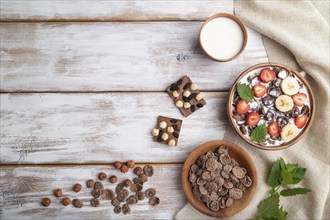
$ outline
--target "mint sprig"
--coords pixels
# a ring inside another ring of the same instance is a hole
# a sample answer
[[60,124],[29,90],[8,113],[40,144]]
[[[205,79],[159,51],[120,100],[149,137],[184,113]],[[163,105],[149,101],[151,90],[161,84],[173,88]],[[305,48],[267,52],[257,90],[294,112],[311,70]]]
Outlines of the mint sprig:
[[246,101],[248,102],[253,100],[254,94],[252,90],[245,84],[238,84],[237,86],[237,90],[238,94],[241,99]]
[[[298,166],[298,164],[286,164],[284,160],[281,158],[274,162],[269,175],[267,183],[271,187],[269,196],[265,199],[260,202],[258,206],[258,211],[257,215],[250,220],[266,220],[270,219],[281,220],[286,220],[288,214],[279,203],[280,201],[280,196],[285,196],[283,197],[301,195],[311,192],[311,190],[304,188],[287,188],[288,185],[294,185],[300,182],[304,178],[306,171],[306,169]],[[286,189],[281,190],[279,194],[278,191],[281,187],[286,187]]]
[[251,138],[252,140],[256,142],[260,142],[265,140],[267,133],[267,128],[266,124],[262,124],[258,126],[252,131]]

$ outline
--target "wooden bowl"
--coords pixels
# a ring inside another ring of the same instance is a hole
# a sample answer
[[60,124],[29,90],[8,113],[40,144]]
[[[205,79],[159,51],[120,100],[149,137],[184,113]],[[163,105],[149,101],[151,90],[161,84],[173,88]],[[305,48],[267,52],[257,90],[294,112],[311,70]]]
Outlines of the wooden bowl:
[[[182,171],[182,185],[185,196],[189,203],[196,209],[200,212],[206,215],[213,217],[229,217],[239,212],[245,208],[251,201],[256,191],[258,179],[255,165],[248,153],[241,148],[235,144],[227,141],[212,141],[203,144],[199,146],[194,150],[190,153],[185,162]],[[240,200],[235,200],[232,206],[222,209],[216,212],[210,210],[204,203],[200,201],[193,195],[191,183],[190,183],[188,178],[189,172],[191,165],[195,163],[199,156],[209,151],[216,151],[220,145],[224,144],[228,146],[228,154],[239,163],[239,165],[247,170],[247,175],[251,176],[252,184],[243,194],[243,196]]]
[[[242,21],[237,17],[231,14],[225,13],[219,13],[212,16],[205,20],[205,21],[201,27],[200,31],[199,32],[199,39],[200,45],[204,52],[212,59],[216,61],[223,62],[231,61],[232,60],[238,57],[244,50],[246,46],[248,38],[248,35],[245,27]],[[203,46],[201,42],[201,34],[203,29],[208,22],[219,17],[226,17],[231,19],[238,23],[242,30],[243,34],[243,43],[240,51],[234,56],[230,58],[226,59],[218,59],[208,53]]]
[[[315,101],[313,93],[309,85],[305,79],[296,71],[287,66],[281,64],[273,63],[262,63],[253,66],[244,71],[236,80],[233,85],[230,91],[227,106],[227,113],[231,124],[235,129],[241,138],[247,142],[255,147],[266,150],[279,150],[287,148],[292,145],[296,143],[307,133],[311,126],[314,120],[315,112]],[[235,120],[231,117],[231,113],[233,108],[232,104],[236,87],[236,86],[245,75],[256,69],[265,67],[278,67],[292,73],[298,77],[306,87],[310,100],[310,117],[307,123],[303,129],[298,135],[298,136],[291,140],[280,145],[276,146],[264,146],[256,143],[244,136],[239,129],[235,124]]]

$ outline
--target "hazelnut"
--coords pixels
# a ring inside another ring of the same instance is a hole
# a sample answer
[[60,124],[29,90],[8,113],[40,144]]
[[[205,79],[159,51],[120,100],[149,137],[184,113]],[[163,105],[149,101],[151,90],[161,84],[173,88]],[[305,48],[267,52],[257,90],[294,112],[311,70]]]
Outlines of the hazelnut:
[[120,169],[122,167],[122,163],[118,161],[117,161],[113,164],[116,169]]
[[165,121],[161,121],[163,122],[160,122],[159,126],[160,128],[165,129],[167,127],[167,123]]
[[108,177],[107,176],[104,172],[100,172],[98,176],[98,179],[100,180],[104,180]]
[[67,206],[71,203],[70,198],[66,197],[62,199],[62,204],[65,206]]
[[59,189],[55,189],[54,191],[54,195],[57,197],[61,197],[62,195],[62,190],[58,188]]
[[123,185],[126,187],[130,187],[132,185],[132,181],[129,179],[127,179],[123,181]]
[[136,163],[132,160],[130,160],[127,162],[127,166],[130,168],[133,168],[135,164]]
[[117,181],[117,177],[113,175],[109,177],[109,181],[112,183],[116,183]]
[[74,192],[79,192],[82,188],[81,184],[78,183],[74,185],[72,189],[73,189]]
[[191,94],[192,93],[188,90],[186,90],[185,92],[184,90],[183,96],[185,97],[189,97]]
[[159,129],[155,128],[154,128],[152,132],[153,137],[154,136],[158,136],[159,134]]
[[126,173],[128,172],[128,166],[126,165],[122,165],[121,169],[120,167],[121,172]]
[[174,91],[172,95],[174,95],[172,96],[176,98],[179,97],[179,93],[176,91]]
[[200,93],[196,95],[195,99],[198,101],[202,100],[203,98],[201,94]]
[[167,132],[172,133],[174,132],[174,128],[171,126],[167,128]]
[[184,104],[184,108],[187,109],[191,107],[191,104],[189,102],[185,102]]
[[163,133],[161,137],[162,139],[162,140],[166,141],[168,138],[168,134],[167,133]]
[[48,198],[43,198],[41,202],[42,205],[46,207],[47,207],[51,204],[51,200]]
[[143,171],[141,167],[139,166],[135,167],[136,168],[132,171],[137,175],[139,175],[143,174]]
[[168,144],[171,148],[172,147],[176,145],[176,141],[174,139],[170,139],[172,140],[169,140]]
[[87,188],[92,188],[94,185],[94,180],[90,179],[86,181],[86,184]]
[[176,102],[176,106],[180,108],[183,107],[183,102],[179,100],[179,101]]
[[192,83],[190,87],[191,90],[197,90],[198,88],[196,84],[194,83]]

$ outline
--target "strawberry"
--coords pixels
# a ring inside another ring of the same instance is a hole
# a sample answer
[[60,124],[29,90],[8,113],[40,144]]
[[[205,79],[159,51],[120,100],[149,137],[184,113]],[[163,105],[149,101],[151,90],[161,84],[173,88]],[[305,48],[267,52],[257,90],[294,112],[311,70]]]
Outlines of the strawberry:
[[267,91],[267,88],[264,86],[260,84],[256,84],[258,85],[253,86],[253,90],[255,98],[256,97],[260,97],[264,96]]
[[296,117],[295,120],[295,124],[298,128],[302,128],[304,127],[306,123],[308,118],[307,115],[300,115]]
[[268,127],[268,132],[271,136],[275,137],[279,136],[280,133],[280,129],[278,123],[274,121],[275,122],[270,123]]
[[250,106],[245,102],[247,101],[241,100],[239,100],[236,107],[236,110],[238,114],[245,114],[248,110],[249,112]]
[[302,93],[298,93],[294,95],[293,94],[292,98],[295,104],[295,105],[299,106],[303,106],[305,102],[305,101],[307,98],[306,94]]
[[262,70],[260,74],[260,80],[265,83],[266,83],[270,82],[274,80],[276,76],[274,72],[269,68],[266,68],[262,69]]
[[256,112],[252,112],[248,114],[246,119],[246,123],[250,126],[254,126],[257,125],[260,119],[260,115]]

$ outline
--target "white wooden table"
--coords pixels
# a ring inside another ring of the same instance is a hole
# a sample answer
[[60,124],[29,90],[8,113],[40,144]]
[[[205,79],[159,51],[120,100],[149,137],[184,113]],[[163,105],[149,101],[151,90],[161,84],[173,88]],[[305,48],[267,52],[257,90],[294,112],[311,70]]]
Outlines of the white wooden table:
[[[228,91],[234,80],[244,69],[257,63],[268,61],[260,35],[248,28],[249,39],[246,49],[238,59],[225,63],[214,62],[205,56],[198,44],[198,32],[203,20],[219,11],[233,13],[233,0],[155,1],[122,1],[86,0],[64,1],[42,0],[1,0],[1,148],[0,219],[110,219],[171,219],[186,203],[181,187],[180,178],[182,164],[190,151],[203,142],[222,138],[228,124],[225,107]],[[147,184],[157,188],[161,204],[155,207],[149,206],[146,200],[133,207],[130,215],[115,215],[111,203],[102,200],[99,208],[89,206],[90,191],[84,190],[75,197],[71,190],[73,184],[79,182],[83,184],[90,178],[95,179],[99,171],[126,177],[112,168],[111,163],[117,160],[125,161],[133,159],[140,164],[151,163],[155,168],[155,174]],[[187,118],[183,117],[165,92],[165,88],[186,73],[201,89],[208,105]],[[153,142],[150,134],[159,114],[184,119],[178,147],[172,148]],[[58,187],[62,188],[66,196],[83,198],[85,205],[82,209],[62,206],[52,194],[52,190]],[[53,204],[47,208],[40,206],[40,199],[47,196],[53,200]]]

